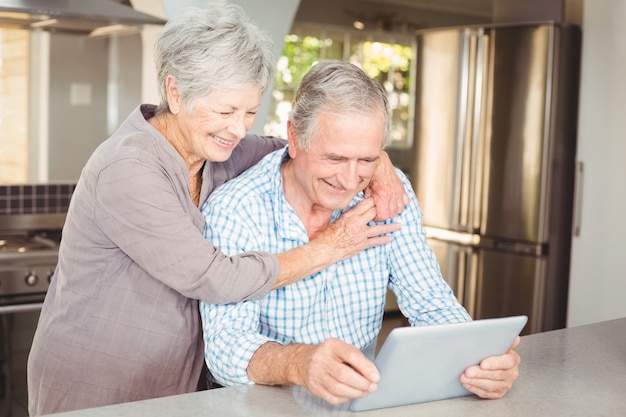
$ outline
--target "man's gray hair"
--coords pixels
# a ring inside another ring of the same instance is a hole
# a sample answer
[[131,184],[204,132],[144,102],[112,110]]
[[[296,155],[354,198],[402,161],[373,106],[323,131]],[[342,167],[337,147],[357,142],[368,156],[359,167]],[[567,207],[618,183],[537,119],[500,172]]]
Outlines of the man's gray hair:
[[384,116],[385,126],[383,145],[387,145],[390,137],[390,112],[388,100],[382,87],[356,66],[350,63],[339,61],[329,60],[315,64],[303,78],[294,98],[289,118],[297,138],[299,147],[304,150],[308,150],[312,141],[318,133],[319,112],[328,111],[343,114],[348,113],[371,114],[380,111]]
[[273,43],[270,37],[249,20],[240,6],[232,4],[209,3],[205,8],[190,7],[168,22],[156,43],[154,52],[160,98],[159,113],[168,111],[166,80],[169,75],[174,77],[187,109],[191,113],[195,100],[215,91],[225,91],[256,84],[264,92],[272,80],[274,63],[273,54]]

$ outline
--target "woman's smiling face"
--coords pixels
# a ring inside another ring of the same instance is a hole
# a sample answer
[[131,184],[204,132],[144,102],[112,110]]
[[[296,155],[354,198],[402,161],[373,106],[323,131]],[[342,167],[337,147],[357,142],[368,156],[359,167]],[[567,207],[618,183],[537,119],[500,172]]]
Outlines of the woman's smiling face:
[[205,160],[220,162],[228,159],[239,142],[253,126],[256,113],[260,105],[262,90],[257,86],[246,86],[237,89],[224,91],[215,91],[195,101],[193,105],[193,115],[187,112],[185,106],[181,106],[178,116],[179,128],[186,144],[184,146],[190,157]]

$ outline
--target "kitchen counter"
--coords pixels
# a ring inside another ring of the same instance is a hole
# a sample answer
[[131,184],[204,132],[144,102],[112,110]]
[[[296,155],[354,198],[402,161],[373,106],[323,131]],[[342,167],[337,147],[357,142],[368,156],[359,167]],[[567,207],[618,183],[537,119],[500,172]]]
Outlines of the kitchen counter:
[[229,417],[302,416],[331,417],[354,416],[368,417],[437,416],[497,416],[501,417],[516,416],[597,416],[602,415],[611,416],[626,415],[626,318],[594,324],[524,336],[518,350],[522,358],[519,378],[505,398],[498,400],[482,400],[473,396],[393,408],[356,413],[348,412],[346,406],[332,407],[300,387],[243,386],[205,391],[157,399],[57,414],[56,417],[119,417],[123,416],[178,417],[212,416]]

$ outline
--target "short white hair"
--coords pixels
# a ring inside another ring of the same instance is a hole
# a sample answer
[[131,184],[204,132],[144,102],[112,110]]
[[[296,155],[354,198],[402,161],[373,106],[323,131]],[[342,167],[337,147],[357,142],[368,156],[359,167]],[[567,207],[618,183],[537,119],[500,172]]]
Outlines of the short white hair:
[[308,150],[312,141],[316,137],[319,130],[319,114],[323,111],[330,111],[341,114],[349,113],[372,114],[378,112],[384,116],[383,147],[388,144],[390,136],[390,109],[387,97],[382,87],[359,68],[353,64],[341,61],[329,60],[315,64],[304,76],[293,100],[289,119],[296,135],[299,147],[304,150]]
[[158,112],[169,112],[166,85],[167,76],[173,76],[180,92],[182,100],[190,113],[196,99],[215,91],[225,91],[252,85],[257,86],[264,92],[272,80],[274,63],[273,54],[273,43],[268,34],[261,30],[249,20],[240,6],[232,4],[209,3],[205,8],[190,7],[168,22],[156,43],[154,52],[160,101]]

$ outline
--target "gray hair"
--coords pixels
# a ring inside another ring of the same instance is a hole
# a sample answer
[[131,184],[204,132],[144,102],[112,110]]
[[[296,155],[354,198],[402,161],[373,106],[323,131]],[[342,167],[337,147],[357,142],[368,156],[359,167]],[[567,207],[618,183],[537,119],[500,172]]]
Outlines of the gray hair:
[[190,7],[166,24],[163,32],[156,42],[154,52],[160,98],[159,113],[169,111],[166,88],[166,80],[169,75],[174,77],[186,107],[191,112],[195,100],[214,91],[230,90],[250,85],[258,85],[264,92],[272,81],[274,63],[273,54],[273,43],[270,37],[249,20],[240,6],[232,4],[209,3],[205,8]]
[[385,128],[383,140],[383,146],[388,144],[390,136],[390,110],[388,100],[382,87],[375,81],[369,77],[358,67],[350,63],[339,61],[328,60],[314,65],[303,78],[294,98],[289,118],[297,138],[298,146],[304,150],[308,150],[319,129],[318,122],[320,111],[331,111],[339,113],[352,113],[371,114],[378,111],[384,114]]

